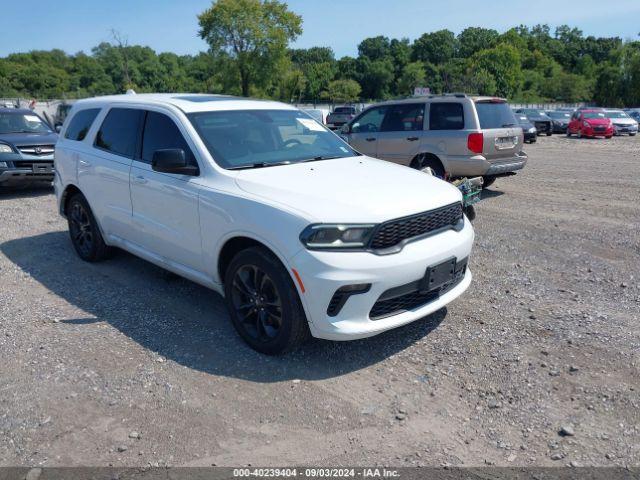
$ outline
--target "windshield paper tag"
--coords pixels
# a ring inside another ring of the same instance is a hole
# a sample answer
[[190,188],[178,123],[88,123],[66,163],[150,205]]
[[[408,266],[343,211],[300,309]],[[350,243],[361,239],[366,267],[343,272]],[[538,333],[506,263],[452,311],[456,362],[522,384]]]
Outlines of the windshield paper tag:
[[41,122],[40,118],[34,115],[24,115],[24,117],[27,121],[32,122],[41,123]]
[[303,127],[304,127],[312,131],[324,131],[324,128],[314,120],[312,119],[301,118],[297,118],[297,121],[301,123]]

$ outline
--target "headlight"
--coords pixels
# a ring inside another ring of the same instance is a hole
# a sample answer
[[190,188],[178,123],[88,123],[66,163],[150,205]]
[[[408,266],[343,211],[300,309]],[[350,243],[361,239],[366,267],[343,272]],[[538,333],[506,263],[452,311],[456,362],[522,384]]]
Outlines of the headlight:
[[588,128],[592,126],[587,122],[585,122],[587,121],[583,122],[583,126]]
[[0,168],[7,168],[8,166],[7,162],[1,161],[0,162]]
[[13,153],[13,150],[9,145],[0,143],[0,153]]
[[368,244],[375,226],[374,224],[318,224],[308,226],[300,235],[301,242],[309,249],[362,249]]
[[536,133],[537,131],[535,127],[531,127],[528,131],[530,133]]

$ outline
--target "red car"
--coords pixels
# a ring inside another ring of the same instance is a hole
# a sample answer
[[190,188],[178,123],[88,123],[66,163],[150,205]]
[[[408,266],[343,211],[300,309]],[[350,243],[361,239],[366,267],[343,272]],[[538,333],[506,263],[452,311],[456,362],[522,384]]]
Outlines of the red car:
[[602,136],[606,138],[611,138],[614,133],[614,128],[611,119],[607,117],[604,110],[581,110],[574,112],[569,123],[567,131],[567,136],[576,135],[580,138],[583,137],[591,137]]

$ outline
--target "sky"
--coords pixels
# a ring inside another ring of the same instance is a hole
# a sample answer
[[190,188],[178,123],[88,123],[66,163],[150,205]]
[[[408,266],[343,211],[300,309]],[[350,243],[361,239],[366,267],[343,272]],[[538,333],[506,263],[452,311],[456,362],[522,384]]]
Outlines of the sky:
[[[294,47],[330,46],[338,58],[344,55],[357,56],[357,45],[364,38],[381,35],[393,38],[407,37],[412,40],[427,32],[446,28],[456,33],[469,26],[479,26],[504,31],[513,26],[546,23],[553,27],[563,24],[579,27],[586,35],[605,36],[618,36],[624,39],[637,39],[640,32],[640,2],[636,0],[621,0],[606,2],[599,0],[579,0],[575,3],[545,0],[434,0],[288,0],[289,8],[303,17],[303,34],[294,42]],[[59,48],[69,53],[88,52],[100,42],[112,40],[111,30],[115,29],[131,43],[149,46],[158,52],[169,51],[181,54],[193,54],[207,49],[206,43],[199,38],[196,15],[210,6],[212,0],[55,0],[3,1],[1,7],[3,22],[0,31],[0,57],[15,52]]]

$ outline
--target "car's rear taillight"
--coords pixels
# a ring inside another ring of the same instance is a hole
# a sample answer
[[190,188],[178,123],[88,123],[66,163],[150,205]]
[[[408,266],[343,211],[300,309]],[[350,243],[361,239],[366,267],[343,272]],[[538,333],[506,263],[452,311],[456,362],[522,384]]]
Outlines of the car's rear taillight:
[[474,153],[480,154],[483,150],[483,144],[484,142],[483,133],[471,133],[468,137],[467,145],[469,150]]

